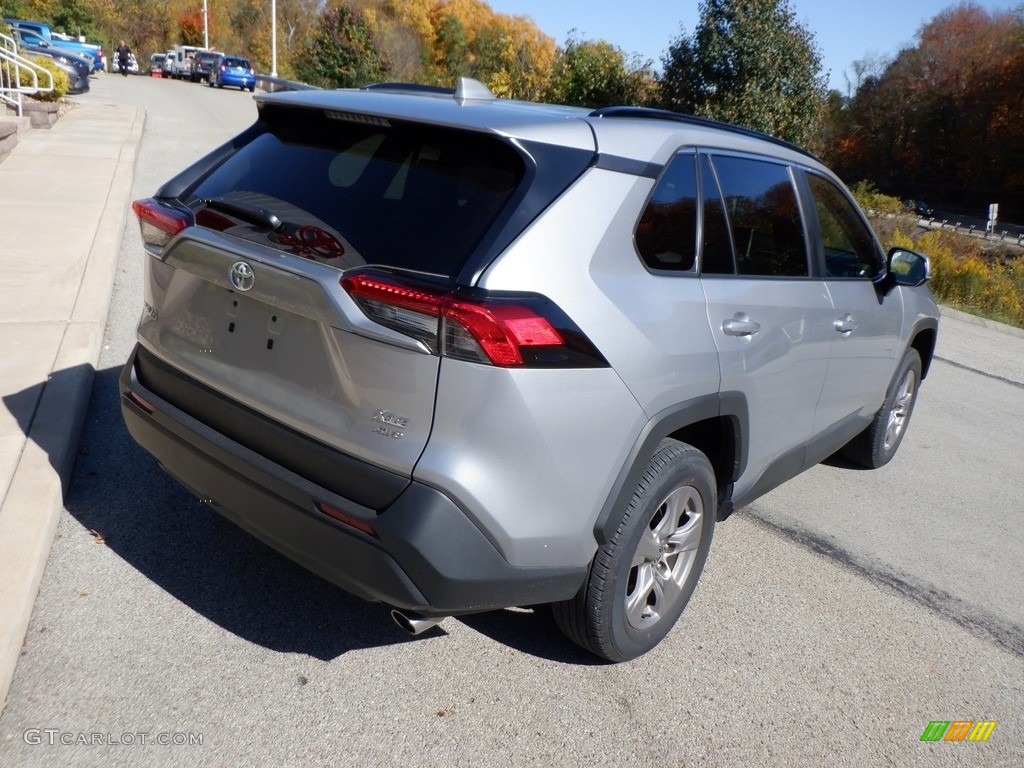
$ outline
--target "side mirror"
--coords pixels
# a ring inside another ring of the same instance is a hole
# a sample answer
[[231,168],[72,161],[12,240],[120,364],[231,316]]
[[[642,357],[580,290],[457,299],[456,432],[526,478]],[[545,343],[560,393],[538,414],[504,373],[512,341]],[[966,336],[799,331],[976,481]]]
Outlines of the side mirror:
[[921,285],[928,281],[932,276],[930,262],[927,256],[921,253],[900,247],[894,247],[888,252],[887,261],[888,275],[894,285],[913,287]]

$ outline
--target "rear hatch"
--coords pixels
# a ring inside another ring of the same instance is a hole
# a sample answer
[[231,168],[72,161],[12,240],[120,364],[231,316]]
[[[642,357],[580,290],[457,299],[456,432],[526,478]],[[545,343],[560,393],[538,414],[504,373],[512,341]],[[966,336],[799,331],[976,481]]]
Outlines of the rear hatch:
[[[494,233],[508,229],[528,185],[537,175],[529,153],[497,135],[360,115],[277,105],[261,110],[261,122],[231,146],[222,148],[165,186],[157,198],[135,203],[150,260],[145,311],[139,332],[143,363],[136,367],[143,385],[203,421],[218,420],[217,429],[265,456],[283,453],[277,430],[390,471],[409,478],[430,432],[443,336],[442,310],[475,251],[502,247]],[[169,383],[174,375],[190,381],[186,390]],[[253,427],[266,419],[272,429]]]

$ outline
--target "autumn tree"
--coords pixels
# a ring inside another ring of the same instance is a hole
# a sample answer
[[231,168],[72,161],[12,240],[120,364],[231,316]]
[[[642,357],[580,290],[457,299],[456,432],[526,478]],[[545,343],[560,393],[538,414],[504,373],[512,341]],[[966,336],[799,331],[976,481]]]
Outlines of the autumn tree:
[[429,51],[434,31],[429,15],[436,4],[436,0],[355,0],[353,6],[361,11],[382,52],[391,64],[393,77],[402,81],[414,81],[423,79],[425,64],[430,58]]
[[345,3],[324,10],[311,38],[301,50],[295,62],[296,75],[306,83],[332,88],[356,87],[386,79],[390,70],[390,64],[380,51],[370,29],[361,13]]
[[915,45],[902,50],[878,75],[865,77],[838,120],[839,130],[833,129],[826,156],[840,174],[852,180],[867,179],[889,194],[928,199],[945,207],[969,207],[982,211],[989,201],[1015,207],[1017,217],[1024,220],[1024,173],[1020,169],[1020,157],[1024,156],[1024,97],[1020,94],[1024,75],[1024,18],[1021,11],[992,13],[974,3],[963,3],[939,13],[919,30]]
[[525,17],[498,14],[479,31],[470,45],[470,59],[466,73],[482,81],[499,97],[538,101],[547,90],[556,50],[554,40],[543,33]]
[[559,50],[554,66],[546,100],[557,103],[593,107],[616,105],[642,105],[649,96],[649,86],[654,80],[649,62],[641,64],[634,60],[629,60],[622,50],[603,40],[582,40],[573,31]]
[[797,22],[788,0],[702,0],[698,25],[692,37],[681,32],[662,59],[663,69],[660,85],[662,105],[667,108],[746,126],[807,146],[813,145],[818,135],[826,92],[826,78],[821,72],[821,58],[811,33]]

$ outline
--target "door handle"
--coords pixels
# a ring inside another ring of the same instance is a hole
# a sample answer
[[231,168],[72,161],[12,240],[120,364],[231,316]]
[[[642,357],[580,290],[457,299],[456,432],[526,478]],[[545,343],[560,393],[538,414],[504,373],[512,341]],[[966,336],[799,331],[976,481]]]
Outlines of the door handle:
[[722,327],[723,332],[727,335],[740,337],[751,336],[760,331],[760,324],[751,320],[743,313],[738,313],[735,317],[724,321]]
[[836,319],[834,325],[835,330],[844,334],[848,334],[856,329],[856,324],[851,315],[848,313],[841,317]]

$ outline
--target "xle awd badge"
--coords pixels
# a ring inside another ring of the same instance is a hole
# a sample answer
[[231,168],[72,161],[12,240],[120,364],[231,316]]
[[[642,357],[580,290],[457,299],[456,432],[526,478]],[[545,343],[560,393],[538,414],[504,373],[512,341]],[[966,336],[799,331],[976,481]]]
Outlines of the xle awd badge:
[[381,424],[375,427],[373,431],[375,434],[396,439],[400,439],[404,437],[404,430],[408,425],[408,418],[383,410],[379,410],[373,415],[372,420]]
[[240,261],[233,264],[229,272],[229,278],[232,285],[238,290],[242,292],[248,291],[254,286],[255,276],[253,268],[246,262]]

